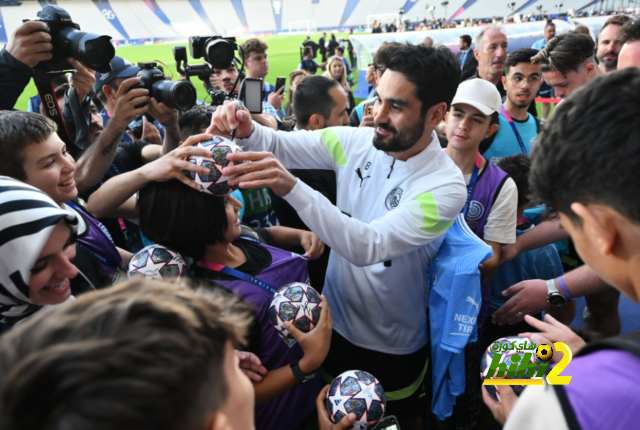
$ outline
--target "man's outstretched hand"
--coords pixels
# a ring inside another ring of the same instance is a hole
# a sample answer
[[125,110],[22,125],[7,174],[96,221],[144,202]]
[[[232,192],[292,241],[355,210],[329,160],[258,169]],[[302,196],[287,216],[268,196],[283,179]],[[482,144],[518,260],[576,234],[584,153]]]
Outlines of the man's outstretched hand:
[[243,106],[239,109],[237,101],[225,101],[223,105],[218,107],[212,116],[212,121],[210,127],[206,130],[206,134],[230,136],[232,130],[237,129],[236,138],[247,138],[252,134],[254,127],[251,119],[251,115],[247,108]]
[[282,165],[271,152],[244,152],[242,153],[233,153],[226,155],[229,161],[239,162],[246,161],[243,163],[235,165],[230,165],[222,170],[222,174],[228,176],[241,175],[228,180],[228,185],[238,185],[243,189],[268,187],[273,190],[276,195],[282,197],[288,194],[297,183],[297,178],[286,169]]

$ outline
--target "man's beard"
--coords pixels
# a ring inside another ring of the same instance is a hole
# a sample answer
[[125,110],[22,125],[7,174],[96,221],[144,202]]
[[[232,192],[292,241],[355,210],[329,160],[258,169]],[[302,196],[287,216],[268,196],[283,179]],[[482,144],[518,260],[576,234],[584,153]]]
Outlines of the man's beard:
[[420,117],[416,122],[400,132],[392,126],[387,123],[376,123],[375,128],[379,127],[384,130],[392,132],[394,134],[388,137],[383,137],[376,132],[373,140],[373,144],[376,149],[388,152],[402,152],[410,149],[421,139],[424,134],[424,121],[426,114]]

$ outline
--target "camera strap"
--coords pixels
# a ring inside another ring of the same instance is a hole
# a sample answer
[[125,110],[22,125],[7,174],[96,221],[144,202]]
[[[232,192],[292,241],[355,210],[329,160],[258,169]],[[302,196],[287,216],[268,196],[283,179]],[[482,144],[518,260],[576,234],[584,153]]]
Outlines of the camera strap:
[[43,105],[43,109],[46,116],[55,122],[58,128],[58,136],[68,145],[74,145],[74,140],[71,136],[64,122],[62,115],[62,109],[59,107],[53,86],[51,82],[52,78],[65,74],[61,72],[48,73],[43,67],[38,67],[35,69],[34,80]]

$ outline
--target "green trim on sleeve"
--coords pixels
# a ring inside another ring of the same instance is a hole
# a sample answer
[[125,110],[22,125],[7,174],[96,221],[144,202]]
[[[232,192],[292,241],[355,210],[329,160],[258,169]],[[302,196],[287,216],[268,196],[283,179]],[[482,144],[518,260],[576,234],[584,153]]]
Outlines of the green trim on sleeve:
[[339,139],[335,131],[329,128],[321,131],[325,143],[329,149],[338,167],[345,165],[347,161],[341,144]]
[[436,201],[432,193],[429,192],[418,195],[416,199],[420,206],[423,215],[423,219],[425,230],[429,233],[439,233],[447,230],[454,223],[455,219],[450,221],[440,221],[438,215],[438,210]]

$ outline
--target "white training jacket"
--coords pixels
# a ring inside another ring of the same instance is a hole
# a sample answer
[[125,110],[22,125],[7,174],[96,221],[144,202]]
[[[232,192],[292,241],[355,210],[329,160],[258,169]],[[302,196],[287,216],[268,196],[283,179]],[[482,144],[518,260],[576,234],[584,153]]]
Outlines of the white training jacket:
[[337,173],[337,207],[322,195],[300,181],[284,198],[298,213],[303,222],[322,240],[332,248],[323,292],[331,309],[335,330],[356,346],[386,353],[404,355],[417,351],[427,343],[428,276],[431,259],[437,254],[445,232],[453,223],[466,201],[466,187],[461,171],[443,152],[435,132],[429,145],[424,151],[404,162],[395,159],[373,146],[374,128],[337,127],[310,132],[300,131],[295,133],[277,132],[254,123],[256,129],[249,138],[237,140],[244,151],[270,151],[289,169],[330,169]]

